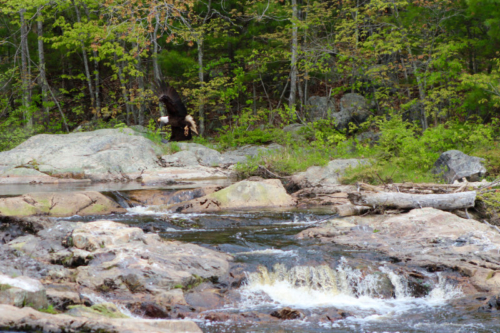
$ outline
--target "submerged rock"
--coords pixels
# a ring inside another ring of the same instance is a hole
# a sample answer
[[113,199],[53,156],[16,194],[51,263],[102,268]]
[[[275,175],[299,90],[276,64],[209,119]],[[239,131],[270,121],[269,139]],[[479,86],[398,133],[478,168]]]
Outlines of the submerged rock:
[[63,331],[69,333],[91,332],[142,333],[176,333],[180,332],[191,333],[202,333],[201,329],[193,322],[188,320],[177,320],[155,321],[143,319],[126,318],[97,318],[75,317],[63,314],[55,315],[39,312],[30,308],[25,308],[21,309],[7,305],[0,305],[0,329],[25,331],[28,327],[31,330],[39,330],[45,332],[59,332]]
[[483,159],[481,158],[467,155],[460,151],[456,150],[452,150],[442,153],[434,165],[432,172],[435,174],[442,174],[443,179],[448,183],[452,183],[456,180],[461,181],[464,177],[469,181],[473,182],[480,181],[486,174],[487,170],[482,164]]
[[275,311],[270,314],[272,316],[283,320],[287,320],[298,319],[304,317],[303,313],[297,310],[294,310],[288,307],[285,307],[285,308],[278,310]]
[[63,217],[61,216],[84,215],[107,214],[114,212],[122,212],[123,210],[117,203],[98,192],[92,192],[36,192],[16,197],[0,198],[0,215],[7,216],[21,216],[44,215]]
[[242,181],[232,185],[224,189],[200,198],[168,207],[170,209],[180,212],[198,212],[219,211],[233,209],[277,207],[290,207],[295,205],[294,199],[288,194],[279,180],[273,179],[259,181]]

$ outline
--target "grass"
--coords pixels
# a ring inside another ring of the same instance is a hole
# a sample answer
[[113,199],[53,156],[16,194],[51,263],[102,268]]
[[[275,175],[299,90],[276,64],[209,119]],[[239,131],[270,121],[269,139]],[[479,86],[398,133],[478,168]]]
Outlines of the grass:
[[262,166],[275,173],[281,176],[291,175],[297,172],[304,171],[311,166],[325,166],[331,159],[331,152],[324,150],[317,150],[309,148],[299,147],[285,146],[284,150],[267,152],[262,153],[255,157],[248,159],[246,163],[238,163],[235,169],[239,176],[239,177],[244,178],[256,175],[260,175],[258,167]]

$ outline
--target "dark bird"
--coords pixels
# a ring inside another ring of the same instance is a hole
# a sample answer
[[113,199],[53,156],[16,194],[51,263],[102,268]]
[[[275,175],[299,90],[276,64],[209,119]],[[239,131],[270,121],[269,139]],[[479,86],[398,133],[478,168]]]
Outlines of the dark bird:
[[184,141],[192,139],[192,132],[198,135],[197,126],[192,116],[187,114],[187,110],[176,90],[172,87],[168,85],[163,81],[159,81],[157,84],[157,93],[159,97],[159,101],[164,104],[167,111],[167,116],[158,118],[158,122],[163,126],[170,124],[172,131],[170,141]]

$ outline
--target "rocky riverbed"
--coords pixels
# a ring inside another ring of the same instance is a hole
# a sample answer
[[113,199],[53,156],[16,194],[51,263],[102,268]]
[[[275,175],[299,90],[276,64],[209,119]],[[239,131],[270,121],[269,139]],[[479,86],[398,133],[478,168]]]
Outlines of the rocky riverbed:
[[35,136],[12,151],[0,153],[0,194],[4,185],[10,190],[0,200],[0,314],[0,330],[11,330],[137,332],[238,332],[257,331],[318,332],[339,331],[494,332],[500,330],[496,314],[500,304],[496,297],[500,292],[500,230],[495,226],[469,218],[473,213],[455,212],[462,216],[431,208],[391,211],[364,209],[372,215],[339,218],[336,212],[349,203],[348,193],[360,191],[360,186],[339,185],[339,178],[347,167],[369,162],[362,160],[334,160],[325,167],[314,167],[287,180],[253,178],[238,182],[232,178],[232,165],[258,153],[259,149],[280,150],[279,146],[242,148],[236,151],[221,153],[197,144],[181,143],[179,152],[166,154],[166,150],[130,130],[108,130],[57,136]]

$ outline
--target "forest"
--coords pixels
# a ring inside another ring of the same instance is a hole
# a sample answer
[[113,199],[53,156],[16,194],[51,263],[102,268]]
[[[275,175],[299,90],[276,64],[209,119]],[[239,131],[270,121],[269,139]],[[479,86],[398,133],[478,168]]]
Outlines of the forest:
[[[60,133],[142,125],[153,140],[160,138],[156,120],[162,113],[154,88],[154,81],[164,79],[181,93],[190,113],[198,122],[200,134],[194,141],[215,146],[221,149],[239,145],[278,142],[288,147],[286,153],[276,157],[262,157],[239,171],[250,174],[261,164],[279,173],[288,174],[315,164],[325,164],[330,158],[348,156],[377,157],[378,162],[366,170],[352,173],[352,177],[368,178],[373,182],[398,178],[423,180],[439,154],[448,149],[457,149],[486,158],[492,176],[500,171],[499,131],[500,99],[499,45],[500,35],[500,0],[122,0],[0,0],[0,151],[9,150],[36,133]],[[346,93],[361,95],[366,100],[369,116],[361,122],[352,122],[342,128],[332,117],[311,118],[311,101],[323,96],[334,109]],[[301,130],[294,135],[282,129],[291,123],[301,124]],[[378,144],[361,139],[362,132],[376,133]]]

